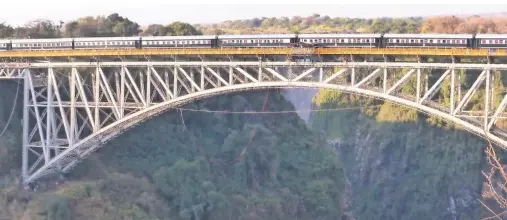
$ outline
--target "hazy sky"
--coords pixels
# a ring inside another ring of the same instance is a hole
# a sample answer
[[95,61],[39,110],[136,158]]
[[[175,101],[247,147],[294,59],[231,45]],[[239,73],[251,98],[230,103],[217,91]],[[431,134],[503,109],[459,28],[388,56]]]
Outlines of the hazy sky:
[[[215,4],[211,5],[201,4],[187,4],[197,2],[192,0],[178,0],[186,5],[177,5],[166,0],[148,0],[130,1],[124,0],[118,1],[108,0],[7,0],[1,3],[0,22],[4,22],[15,26],[24,24],[30,20],[42,18],[56,21],[60,20],[67,21],[86,16],[106,15],[116,12],[133,20],[144,26],[148,24],[157,23],[165,24],[175,21],[183,21],[193,23],[209,23],[237,19],[244,19],[256,17],[274,17],[300,15],[305,16],[315,13],[323,15],[347,17],[379,17],[384,16],[395,17],[461,14],[473,14],[484,13],[507,12],[507,5],[482,4],[478,5],[434,5],[403,5],[397,4],[377,5],[367,4],[345,5],[315,4],[311,5],[295,4],[257,4],[253,5],[243,4]],[[246,1],[239,2],[271,3],[284,2],[275,0],[268,1],[256,0]],[[313,0],[302,0],[302,2],[320,3],[327,1]],[[209,0],[205,2],[232,2],[225,0]],[[354,3],[363,3],[367,1],[353,0]],[[425,4],[439,1],[425,0]],[[442,0],[439,2],[457,2],[450,0]],[[340,2],[336,0],[332,2]]]

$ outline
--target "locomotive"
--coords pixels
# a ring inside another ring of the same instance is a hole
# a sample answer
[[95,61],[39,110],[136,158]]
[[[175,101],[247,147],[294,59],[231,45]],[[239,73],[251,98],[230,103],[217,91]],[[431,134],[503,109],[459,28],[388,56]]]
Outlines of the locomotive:
[[501,48],[507,48],[507,35],[503,34],[388,34],[272,34],[250,35],[210,35],[188,36],[156,36],[114,37],[68,38],[38,39],[8,39],[0,40],[0,51],[21,51],[54,50],[127,49],[160,48],[269,48],[302,46],[318,48],[419,48],[486,48],[490,49]]

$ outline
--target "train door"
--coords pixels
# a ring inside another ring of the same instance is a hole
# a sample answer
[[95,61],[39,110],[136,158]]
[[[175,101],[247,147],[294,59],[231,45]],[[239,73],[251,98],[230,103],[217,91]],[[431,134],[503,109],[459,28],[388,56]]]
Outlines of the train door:
[[211,47],[214,48],[218,48],[218,37],[214,37],[216,38],[211,39]]
[[142,49],[142,39],[138,39],[140,40],[135,40],[135,48],[138,49]]

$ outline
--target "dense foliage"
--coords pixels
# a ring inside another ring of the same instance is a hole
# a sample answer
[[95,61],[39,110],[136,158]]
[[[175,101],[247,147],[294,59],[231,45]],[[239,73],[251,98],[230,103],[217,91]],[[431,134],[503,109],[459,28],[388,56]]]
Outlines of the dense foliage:
[[[253,219],[273,218],[278,219],[340,219],[345,212],[341,206],[345,184],[344,169],[335,150],[326,146],[325,139],[308,129],[296,114],[280,117],[276,115],[232,115],[185,111],[181,113],[170,112],[130,130],[76,169],[70,178],[82,181],[67,184],[53,192],[37,196],[29,204],[25,215],[53,217],[49,219],[69,219],[68,215],[79,216],[83,219],[133,218],[141,219]],[[265,111],[287,110],[293,108],[278,92],[270,91],[260,95],[254,92],[213,98],[191,104],[184,108],[215,109],[228,109],[236,111],[259,111],[265,102]],[[21,199],[14,196],[6,206],[14,208],[16,203],[23,203]],[[46,207],[42,206],[43,198],[51,198]],[[5,210],[7,216],[15,214]],[[98,180],[90,180],[95,175]]]
[[355,183],[352,187],[351,202],[356,219],[452,219],[453,215],[461,219],[480,219],[480,206],[477,200],[481,193],[482,179],[478,172],[484,168],[484,158],[482,152],[485,142],[466,133],[448,128],[435,128],[424,121],[426,117],[411,110],[390,104],[384,104],[379,107],[370,101],[331,91],[323,91],[316,96],[315,101],[321,109],[354,106],[358,103],[369,103],[370,108],[366,109],[362,113],[354,111],[332,113],[320,112],[312,115],[312,127],[327,133],[329,138],[338,140],[337,148],[347,169],[347,175],[351,182]]

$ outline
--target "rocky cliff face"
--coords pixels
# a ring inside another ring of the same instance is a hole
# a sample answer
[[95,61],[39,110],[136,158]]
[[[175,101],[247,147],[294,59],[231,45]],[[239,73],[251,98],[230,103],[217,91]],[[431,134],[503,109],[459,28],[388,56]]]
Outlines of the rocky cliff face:
[[[406,122],[397,123],[383,117],[387,115],[395,115],[395,111],[407,111],[398,109],[387,110],[383,105],[380,110],[363,113],[359,111],[337,111],[313,113],[310,118],[309,123],[313,128],[326,134],[329,141],[339,153],[345,166],[350,189],[349,198],[351,218],[360,219],[478,219],[482,208],[477,200],[481,198],[482,180],[481,172],[485,167],[483,151],[486,143],[480,139],[465,132],[431,126],[420,116]],[[314,98],[313,102],[319,109],[339,108],[351,103],[354,99],[337,93],[321,92]],[[312,99],[300,100],[295,106],[302,106],[301,102],[312,103]],[[303,97],[299,91],[298,97]]]

